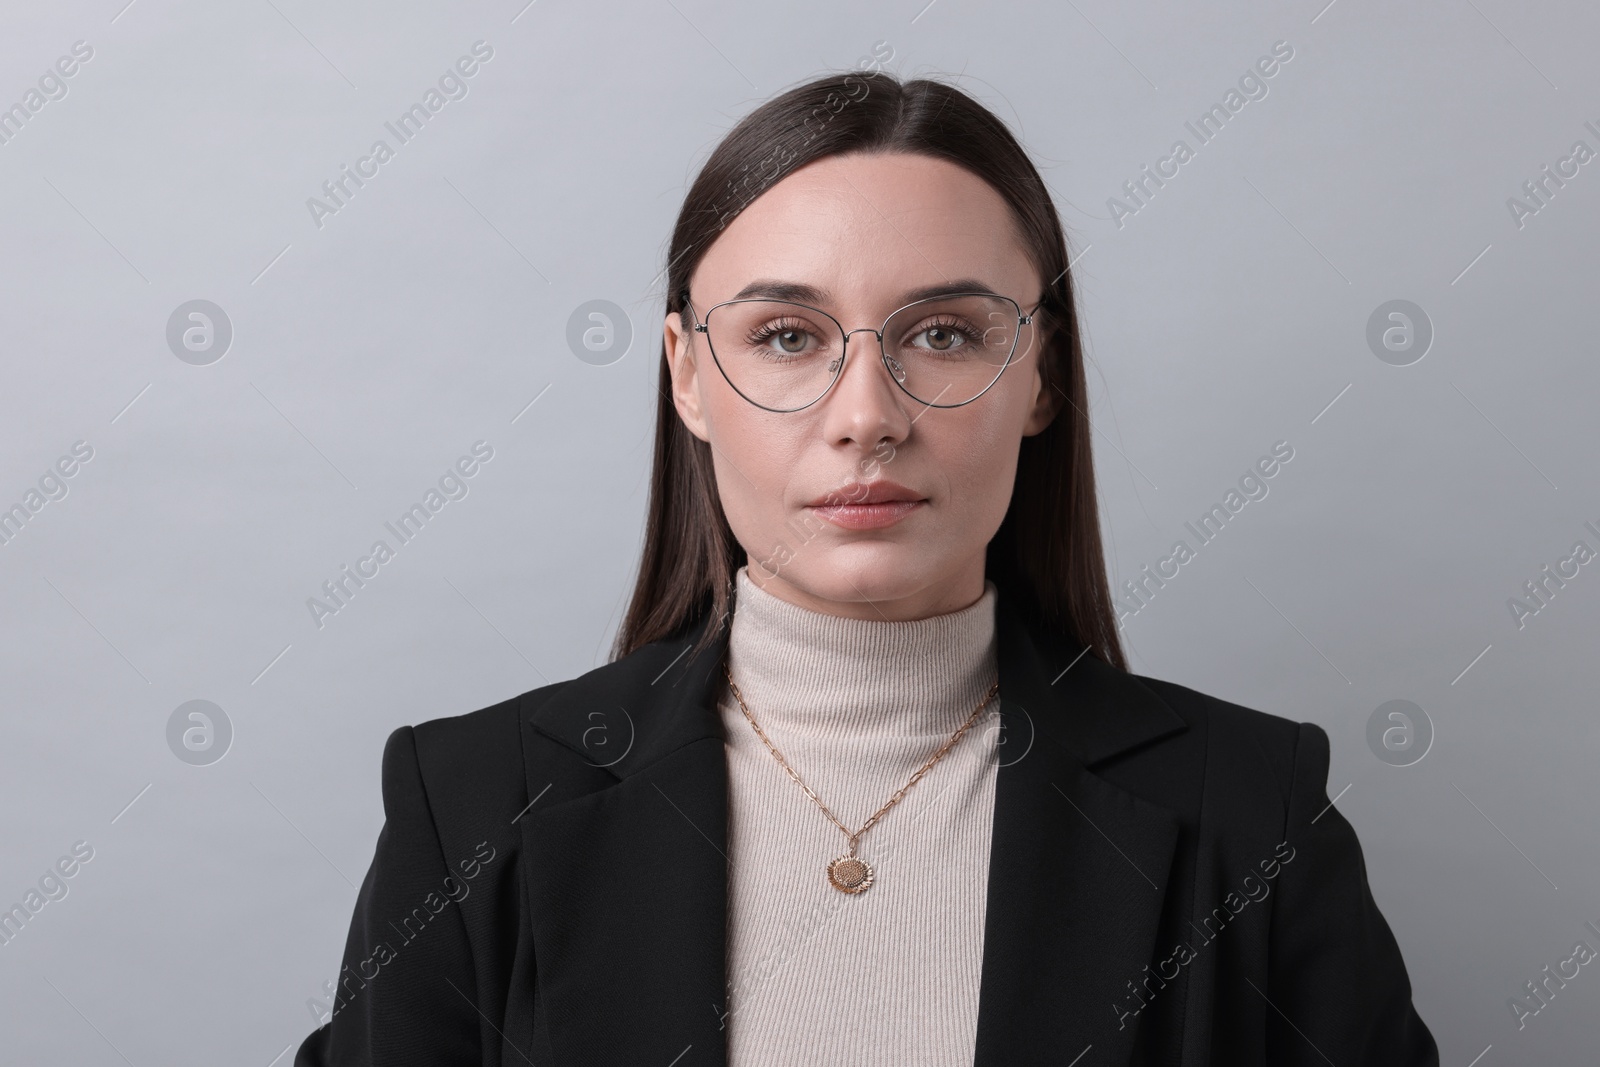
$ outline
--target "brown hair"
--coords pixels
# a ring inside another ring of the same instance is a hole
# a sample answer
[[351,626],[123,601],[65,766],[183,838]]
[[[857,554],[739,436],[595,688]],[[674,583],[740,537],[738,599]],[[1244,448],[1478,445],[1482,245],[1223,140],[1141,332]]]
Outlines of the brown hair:
[[[952,162],[988,182],[1007,201],[1045,288],[1035,321],[1045,327],[1040,355],[1042,380],[1065,398],[1047,429],[1022,439],[1010,507],[986,552],[986,576],[1031,619],[1079,639],[1102,661],[1126,670],[1102,554],[1081,349],[1065,236],[1046,185],[1020,145],[998,117],[955,86],[924,78],[904,82],[888,72],[826,75],[784,92],[742,118],[713,151],[686,196],[669,245],[666,311],[679,314],[690,327],[684,295],[695,267],[730,220],[786,174],[820,158],[849,153],[909,152]],[[719,636],[732,608],[734,573],[748,560],[720,505],[709,445],[687,430],[673,404],[665,343],[660,364],[654,456],[643,553],[632,597],[611,654],[615,660],[655,640],[678,637],[711,614],[697,653]]]

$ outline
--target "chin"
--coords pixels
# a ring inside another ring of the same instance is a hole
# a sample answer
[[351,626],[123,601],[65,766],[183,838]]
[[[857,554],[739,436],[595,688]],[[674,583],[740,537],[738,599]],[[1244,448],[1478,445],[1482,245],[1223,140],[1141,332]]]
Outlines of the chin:
[[876,542],[832,546],[809,561],[800,556],[779,575],[816,598],[843,602],[892,601],[914,596],[926,588],[936,570],[925,549],[904,545]]

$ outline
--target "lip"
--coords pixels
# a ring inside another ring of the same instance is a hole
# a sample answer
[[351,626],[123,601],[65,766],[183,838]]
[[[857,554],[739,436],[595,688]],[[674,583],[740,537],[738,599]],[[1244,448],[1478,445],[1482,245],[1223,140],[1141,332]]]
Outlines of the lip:
[[894,502],[918,502],[926,500],[921,494],[892,481],[882,479],[868,483],[851,482],[809,502],[810,507],[858,506]]
[[889,480],[881,480],[868,483],[851,482],[807,505],[823,518],[841,527],[854,530],[877,529],[893,525],[926,503],[926,498],[903,486]]

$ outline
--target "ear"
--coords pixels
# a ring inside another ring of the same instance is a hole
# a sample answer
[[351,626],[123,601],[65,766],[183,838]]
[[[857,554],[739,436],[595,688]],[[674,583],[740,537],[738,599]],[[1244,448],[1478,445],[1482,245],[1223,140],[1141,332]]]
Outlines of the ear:
[[671,379],[672,398],[679,416],[691,433],[703,441],[710,441],[701,405],[698,354],[704,347],[694,343],[696,335],[692,328],[685,328],[680,314],[669,311],[664,322],[664,347]]
[[1032,384],[1030,408],[1024,425],[1023,436],[1033,436],[1045,430],[1052,422],[1068,399],[1060,389],[1044,380],[1043,363],[1054,333],[1049,327],[1044,327],[1041,334],[1043,339],[1035,348],[1035,357],[1028,361]]

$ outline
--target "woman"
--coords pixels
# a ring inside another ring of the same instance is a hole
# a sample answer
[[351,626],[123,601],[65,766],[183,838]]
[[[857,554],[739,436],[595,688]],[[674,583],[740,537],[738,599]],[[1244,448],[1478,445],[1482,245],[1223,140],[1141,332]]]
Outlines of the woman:
[[333,1018],[300,1047],[298,1067],[331,1064],[1195,1064],[1437,1064],[1434,1041],[1412,1007],[1405,964],[1370,894],[1355,833],[1326,796],[1326,733],[1126,670],[1101,555],[1081,354],[1063,232],[1041,178],[997,117],[951,86],[879,74],[818,79],[767,102],[727,134],[691,187],[672,240],[648,535],[633,597],[610,664],[484,710],[394,731],[383,756],[385,826],[354,912]]

